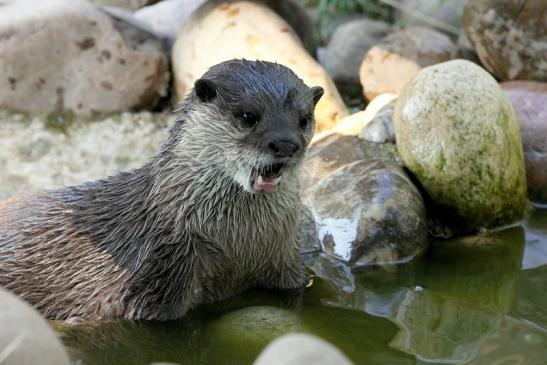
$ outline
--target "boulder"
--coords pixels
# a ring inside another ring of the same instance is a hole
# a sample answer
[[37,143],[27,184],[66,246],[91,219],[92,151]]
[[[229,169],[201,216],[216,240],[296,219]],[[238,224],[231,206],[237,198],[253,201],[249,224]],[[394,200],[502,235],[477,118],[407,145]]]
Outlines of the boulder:
[[253,306],[229,312],[210,324],[209,328],[211,339],[216,342],[220,341],[223,345],[235,348],[248,347],[263,347],[269,342],[278,337],[285,334],[301,330],[301,325],[297,314],[288,310],[270,306]]
[[547,204],[547,83],[543,83],[531,81],[509,81],[501,84],[501,85],[513,106],[520,128],[523,146],[526,171],[528,186],[528,195],[531,200],[538,203]]
[[161,144],[167,137],[166,127],[173,116],[167,113],[155,114],[144,112],[131,114],[127,113],[89,122],[77,118],[61,123],[57,119],[30,116],[5,112],[0,110],[0,182],[0,200],[16,194],[78,184],[91,180],[105,177],[121,170],[138,167],[156,154]]
[[353,267],[399,263],[409,261],[423,252],[427,244],[427,227],[425,207],[420,194],[401,168],[393,162],[377,160],[359,160],[341,167],[313,187],[310,192],[309,197],[312,213],[316,222],[319,236],[324,252],[346,262]]
[[[318,131],[329,129],[348,113],[346,108],[331,79],[319,64],[306,52],[298,38],[290,26],[271,10],[263,5],[246,1],[225,2],[217,1],[209,1],[197,10],[184,25],[175,43],[172,56],[175,81],[175,91],[177,99],[182,99],[191,89],[195,80],[201,76],[212,65],[234,58],[258,59],[280,63],[292,69],[309,86],[319,85],[325,89],[325,93],[317,105],[315,113]],[[204,52],[199,52],[205,45],[213,45]]]
[[360,137],[368,141],[379,143],[384,143],[386,142],[395,143],[395,134],[393,122],[393,112],[395,107],[396,95],[387,93],[380,95],[371,101],[367,106],[364,112],[364,124],[360,132]]
[[142,7],[156,2],[155,0],[88,0],[92,3],[101,6],[113,6],[120,7],[125,9],[134,11]]
[[25,302],[6,290],[0,288],[0,364],[5,365],[69,365],[70,363],[68,355],[55,333],[46,320],[42,318],[38,312]]
[[153,107],[161,96],[166,96],[169,76],[167,59],[158,40],[149,34],[120,19],[115,19],[86,1],[76,0],[49,0],[37,2],[17,1],[3,5],[0,17],[0,106],[16,111],[53,113],[57,115],[69,113],[92,115]]
[[319,53],[319,61],[335,82],[340,85],[350,84],[351,85],[360,85],[359,70],[361,64],[368,50],[376,44],[391,31],[391,27],[384,22],[371,20],[367,18],[359,18],[344,23],[338,26],[332,36],[326,48]]
[[539,0],[483,0],[479,1],[467,1],[464,8],[463,25],[469,39],[485,67],[497,77],[502,80],[526,80],[547,81],[547,2]]
[[351,365],[352,363],[338,348],[327,342],[315,336],[307,334],[296,333],[283,336],[271,342],[262,352],[253,364],[256,365],[299,365],[303,364],[324,365]]
[[367,159],[379,159],[397,162],[400,160],[394,144],[387,143],[383,144],[364,141],[354,135],[345,135],[334,133],[325,135],[321,138],[313,142],[308,149],[300,176],[301,195],[303,196],[304,203],[307,204],[308,190],[335,170],[342,166],[358,160]]
[[390,34],[369,50],[360,67],[360,78],[365,97],[370,101],[382,93],[389,93],[398,94],[404,86],[418,71],[424,67],[457,58],[458,49],[446,35],[434,30],[422,27],[410,27]]
[[468,61],[456,60],[424,68],[407,84],[397,100],[394,116],[398,150],[405,165],[412,171],[432,200],[441,207],[444,213],[455,221],[471,229],[497,226],[512,223],[522,218],[526,205],[526,181],[520,135],[514,112],[503,91],[492,77],[482,68]]
[[398,21],[399,24],[406,27],[411,26],[420,26],[433,27],[438,30],[453,35],[457,35],[461,22],[465,0],[453,0],[449,1],[443,0],[403,0],[399,2]]

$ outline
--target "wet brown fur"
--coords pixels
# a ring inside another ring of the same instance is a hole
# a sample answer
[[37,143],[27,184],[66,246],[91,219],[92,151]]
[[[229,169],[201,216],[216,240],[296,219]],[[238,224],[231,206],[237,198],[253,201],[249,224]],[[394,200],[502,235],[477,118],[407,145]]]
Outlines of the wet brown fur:
[[[232,115],[226,113],[220,87],[218,101],[202,104],[193,91],[184,102],[180,118],[171,129],[171,136],[154,159],[141,168],[74,187],[8,200],[0,204],[0,285],[22,297],[49,318],[64,319],[75,316],[166,320],[180,317],[197,304],[221,300],[253,287],[278,288],[296,288],[305,284],[306,276],[296,247],[295,228],[299,201],[297,175],[302,153],[289,161],[278,192],[272,194],[250,193],[237,183],[250,168],[272,160],[260,147],[243,145],[242,128],[234,127]],[[290,96],[304,108],[314,108],[307,87],[294,75],[278,65],[231,60],[237,64],[217,67],[215,75],[223,75],[223,67],[236,67],[229,72],[244,72],[248,66],[259,83],[261,77],[266,78],[263,89],[258,88],[255,93],[268,92],[269,73],[282,73],[280,80],[299,89],[300,97]],[[299,136],[305,148],[313,134],[313,124]],[[278,91],[284,91],[282,83]],[[275,128],[290,128],[282,125]]]

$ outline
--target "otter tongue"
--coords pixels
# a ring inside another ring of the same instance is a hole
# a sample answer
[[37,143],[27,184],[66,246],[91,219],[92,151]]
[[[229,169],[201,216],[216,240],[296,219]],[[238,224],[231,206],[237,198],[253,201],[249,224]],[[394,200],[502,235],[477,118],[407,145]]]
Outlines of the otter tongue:
[[254,184],[254,188],[257,190],[262,190],[266,192],[276,192],[277,190],[280,177],[273,176],[269,175],[258,175],[258,176]]

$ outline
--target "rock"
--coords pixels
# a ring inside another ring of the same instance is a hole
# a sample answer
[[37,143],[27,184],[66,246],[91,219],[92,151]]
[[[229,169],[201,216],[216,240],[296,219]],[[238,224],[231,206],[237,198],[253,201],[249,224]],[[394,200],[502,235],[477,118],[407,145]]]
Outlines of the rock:
[[197,8],[203,4],[206,0],[164,0],[153,5],[144,7],[138,10],[134,14],[135,17],[149,26],[157,37],[162,40],[167,50],[170,52],[175,41],[178,33],[185,22]]
[[0,340],[0,363],[3,365],[66,365],[71,363],[65,349],[45,319],[42,318],[39,313],[28,304],[6,290],[0,288]]
[[498,84],[486,71],[469,61],[455,60],[423,69],[412,81],[407,84],[397,100],[394,116],[398,150],[404,163],[414,174],[434,202],[441,206],[443,211],[454,220],[472,229],[483,227],[493,227],[514,222],[522,218],[526,204],[526,183],[520,134],[512,107]]
[[308,196],[307,191],[335,170],[342,166],[358,160],[374,158],[397,162],[399,161],[399,157],[397,153],[395,145],[387,143],[383,144],[368,142],[360,140],[357,136],[352,135],[328,134],[313,142],[308,149],[300,176],[301,194],[306,205]]
[[155,2],[157,2],[153,0],[88,0],[92,3],[101,6],[114,6],[134,11],[145,6]]
[[403,30],[395,32],[385,37],[376,45],[369,50],[360,67],[360,78],[366,100],[372,100],[377,96],[383,93],[389,93],[398,94],[404,86],[418,71],[424,67],[457,58],[458,49],[447,36],[434,30],[421,27],[410,27]]
[[360,132],[360,137],[368,141],[379,143],[383,143],[388,142],[395,143],[395,133],[393,123],[393,112],[395,107],[396,95],[387,93],[386,94],[382,94],[372,100],[367,106],[364,112],[364,125]]
[[399,2],[399,9],[398,14],[399,16],[398,23],[404,27],[413,26],[420,26],[433,27],[440,31],[457,36],[460,26],[465,0],[453,0],[449,1],[443,0],[404,0]]
[[524,1],[518,0],[483,0],[466,2],[463,17],[463,26],[481,61],[489,71],[502,80],[526,80],[547,81],[547,21],[545,15],[547,11],[547,2],[535,0]]
[[[138,10],[134,14],[135,17],[147,25],[157,37],[161,39],[170,54],[173,45],[180,30],[186,21],[192,14],[197,9],[207,0],[164,0],[153,5],[144,7]],[[313,22],[308,10],[299,3],[293,0],[258,0],[268,6],[289,23],[304,43],[307,49],[313,50],[315,43],[313,36]]]
[[19,193],[55,188],[82,183],[89,180],[101,178],[119,171],[140,166],[158,151],[161,144],[167,136],[166,128],[173,116],[167,113],[153,114],[146,112],[131,114],[127,113],[89,122],[78,119],[67,121],[65,125],[52,118],[32,117],[0,111],[0,182],[0,200]]
[[[293,69],[309,86],[320,85],[326,90],[316,108],[315,113],[318,131],[329,129],[348,113],[346,108],[332,81],[324,70],[303,48],[297,37],[289,25],[276,15],[273,11],[262,5],[245,1],[238,1],[231,3],[216,1],[210,1],[199,8],[184,25],[174,46],[172,59],[174,71],[176,97],[182,99],[193,86],[194,81],[199,77],[212,65],[234,58],[258,59],[277,62]],[[212,44],[216,46],[208,48],[207,52],[196,52],[205,44]]]
[[210,335],[213,341],[221,341],[223,345],[235,348],[248,347],[262,347],[272,340],[284,334],[301,330],[301,326],[297,314],[287,310],[271,306],[252,306],[230,312],[212,323],[210,329]]
[[166,96],[168,85],[168,63],[159,41],[147,33],[119,19],[113,19],[104,12],[85,1],[75,0],[49,0],[40,2],[17,1],[3,5],[0,14],[0,51],[0,106],[16,111],[53,113],[57,115],[69,113],[92,115],[153,107],[161,96]]
[[377,160],[359,160],[344,166],[336,170],[312,188],[309,195],[311,210],[314,216],[324,252],[347,262],[354,267],[379,264],[378,265],[406,262],[423,252],[427,243],[427,227],[424,204],[420,194],[400,167],[393,162]]
[[352,363],[339,349],[327,342],[315,336],[304,334],[296,333],[283,336],[271,342],[262,352],[253,365],[299,365],[303,364],[326,365],[351,365]]
[[380,41],[380,40],[390,32],[391,27],[384,22],[371,20],[367,18],[360,18],[349,21],[338,26],[332,36],[326,48],[318,55],[320,62],[335,82],[339,85],[360,85],[359,70],[361,64],[368,50]]
[[520,127],[521,135],[523,145],[529,198],[535,202],[547,204],[547,83],[543,83],[530,81],[512,81],[502,83],[501,85],[512,104]]

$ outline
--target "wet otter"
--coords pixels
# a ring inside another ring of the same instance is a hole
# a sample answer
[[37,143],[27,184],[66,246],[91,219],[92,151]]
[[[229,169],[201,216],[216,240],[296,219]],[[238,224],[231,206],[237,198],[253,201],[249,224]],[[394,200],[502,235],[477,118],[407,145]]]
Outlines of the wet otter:
[[295,288],[305,284],[306,277],[295,240],[295,222],[299,201],[297,176],[304,152],[314,133],[313,109],[324,92],[320,87],[309,88],[288,68],[275,63],[232,60],[214,66],[195,82],[194,89],[182,104],[179,118],[170,129],[170,136],[156,157],[141,168],[77,186],[0,203],[0,285],[21,296],[48,317],[62,319],[74,316],[166,320],[183,316],[187,310],[201,303],[217,301],[254,287],[277,288]]

